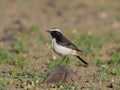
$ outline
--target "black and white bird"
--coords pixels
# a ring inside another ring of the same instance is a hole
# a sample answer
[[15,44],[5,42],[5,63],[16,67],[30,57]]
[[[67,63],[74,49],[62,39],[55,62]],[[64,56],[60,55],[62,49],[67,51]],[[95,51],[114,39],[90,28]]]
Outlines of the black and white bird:
[[75,56],[76,57],[80,60],[85,64],[88,65],[88,63],[81,58],[78,54],[77,52],[83,52],[79,49],[77,48],[79,47],[77,47],[69,40],[62,34],[61,30],[57,29],[52,29],[46,32],[49,32],[51,34],[52,38],[52,47],[53,51],[64,58],[71,56]]

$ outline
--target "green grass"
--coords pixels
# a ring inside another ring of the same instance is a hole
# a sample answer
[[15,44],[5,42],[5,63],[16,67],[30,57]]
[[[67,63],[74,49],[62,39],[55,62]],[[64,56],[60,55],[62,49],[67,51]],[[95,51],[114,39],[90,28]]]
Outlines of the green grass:
[[[120,65],[120,52],[116,51],[118,50],[112,49],[114,50],[111,50],[110,54],[112,57],[110,61],[109,62],[111,70],[113,71],[110,71],[118,76],[120,76],[120,68],[119,70],[120,66],[119,63]],[[111,67],[112,67],[113,68],[111,68]]]
[[55,88],[57,89],[61,88],[63,90],[73,90],[77,89],[78,85],[78,83],[70,84],[60,82],[55,84]]
[[9,53],[5,50],[4,49],[0,49],[0,64],[8,62],[10,62],[12,58]]
[[94,55],[98,55],[99,53],[99,51],[95,52],[95,49],[100,49],[104,46],[102,45],[105,45],[105,43],[103,39],[104,38],[102,38],[99,36],[89,35],[85,34],[81,34],[77,36],[77,39],[75,39],[76,44],[81,47],[83,48],[83,52],[84,54],[88,54],[91,53],[94,57]]
[[27,60],[28,59],[22,56],[18,56],[16,57],[11,55],[8,51],[4,49],[0,49],[0,64],[8,63],[9,64],[21,67],[22,69],[25,65],[26,67]]
[[96,74],[93,74],[93,81],[97,82],[101,84],[101,82],[106,80],[107,78],[106,79],[108,72],[109,71],[105,68],[101,68]]
[[36,86],[40,85],[43,81],[45,75],[43,73],[32,71],[28,72],[30,71],[24,71],[26,70],[19,72],[21,71],[19,71],[12,70],[8,72],[8,73],[6,77],[3,73],[0,73],[0,89],[3,90],[5,89],[6,90],[7,85],[12,84],[16,86],[17,88],[26,89],[24,88],[28,89],[32,89],[35,85]]
[[13,46],[13,50],[12,48],[13,52],[20,53],[27,52],[28,51],[26,45],[25,47],[25,43],[21,41],[17,40],[18,41],[14,42]]
[[105,61],[98,59],[96,61],[96,66],[102,67],[101,66],[105,65]]
[[[47,64],[48,68],[51,69],[57,67],[55,66],[64,65],[70,67],[71,67],[71,63],[75,60],[71,57],[70,56],[68,60],[66,57],[63,61],[63,58],[58,56],[59,57],[53,56],[49,61]],[[54,59],[54,57],[55,57],[55,58]]]
[[28,32],[35,32],[39,30],[39,27],[35,25],[34,25],[28,29]]

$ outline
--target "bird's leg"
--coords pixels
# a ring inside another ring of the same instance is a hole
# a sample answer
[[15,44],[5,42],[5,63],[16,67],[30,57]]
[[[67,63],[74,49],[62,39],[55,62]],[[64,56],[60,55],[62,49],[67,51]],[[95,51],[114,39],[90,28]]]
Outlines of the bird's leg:
[[69,61],[69,57],[67,56],[66,55],[65,61],[65,65],[67,65]]
[[64,56],[61,61],[60,64],[61,65],[65,64],[64,63],[65,58],[66,60],[66,56]]
[[69,62],[69,58],[70,57],[66,56],[66,66]]
[[65,60],[66,56],[65,57],[64,55],[63,60]]

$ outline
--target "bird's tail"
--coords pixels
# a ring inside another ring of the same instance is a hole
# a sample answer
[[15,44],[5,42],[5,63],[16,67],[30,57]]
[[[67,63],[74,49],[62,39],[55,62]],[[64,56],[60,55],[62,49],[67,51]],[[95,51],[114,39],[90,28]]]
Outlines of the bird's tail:
[[76,55],[77,58],[85,64],[87,65],[89,64],[80,57],[81,56]]

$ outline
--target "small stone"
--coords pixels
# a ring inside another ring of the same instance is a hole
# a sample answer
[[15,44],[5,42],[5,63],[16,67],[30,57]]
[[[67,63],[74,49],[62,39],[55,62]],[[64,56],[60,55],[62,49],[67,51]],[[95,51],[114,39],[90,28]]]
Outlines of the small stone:
[[64,66],[59,66],[55,68],[48,74],[43,83],[52,83],[61,82],[65,82],[71,84],[72,84],[78,80],[78,78],[76,74],[71,70]]

